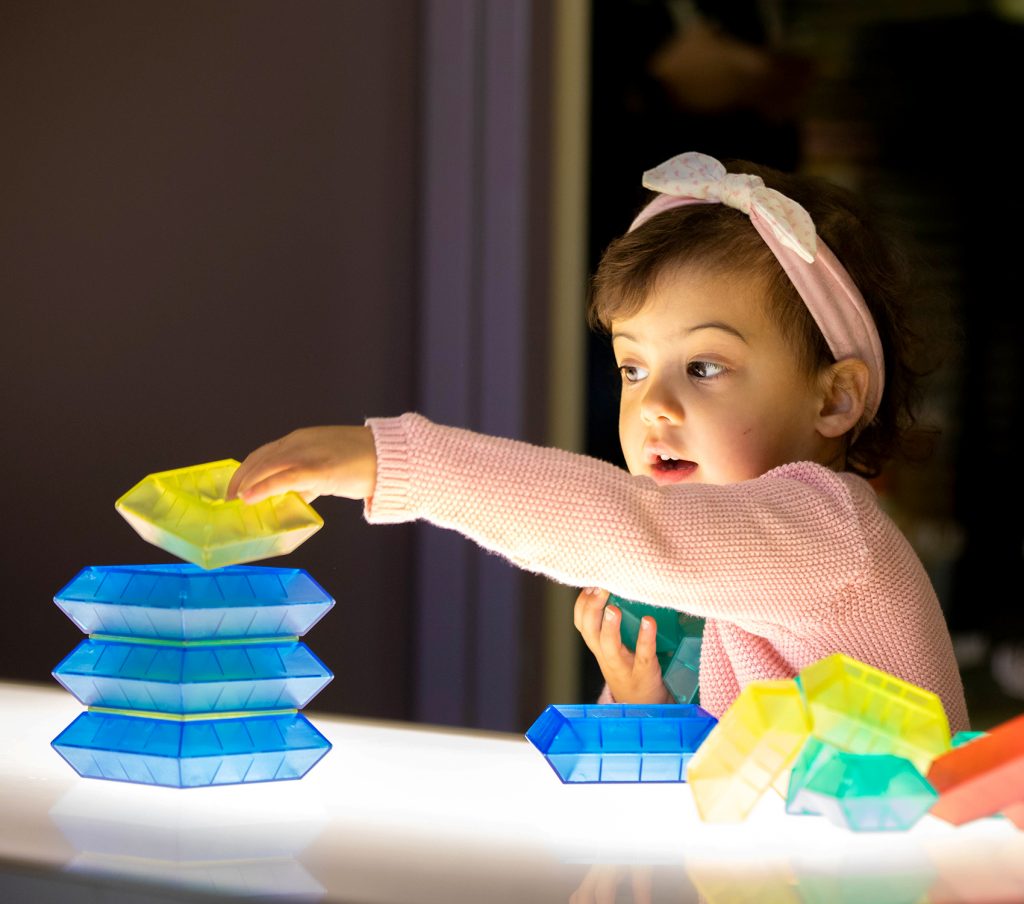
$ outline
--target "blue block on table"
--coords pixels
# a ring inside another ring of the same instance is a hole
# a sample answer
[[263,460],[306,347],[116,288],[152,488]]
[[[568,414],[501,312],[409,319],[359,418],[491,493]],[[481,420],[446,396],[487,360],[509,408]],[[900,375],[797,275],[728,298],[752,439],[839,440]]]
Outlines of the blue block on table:
[[608,705],[549,705],[526,733],[526,738],[542,754],[561,780],[566,783],[666,782],[685,782],[687,763],[718,721],[699,706],[690,704],[640,705],[612,704]]
[[52,746],[81,776],[179,788],[299,779],[330,750],[331,745],[301,713],[194,721],[145,718],[137,716],[84,712],[53,740]]

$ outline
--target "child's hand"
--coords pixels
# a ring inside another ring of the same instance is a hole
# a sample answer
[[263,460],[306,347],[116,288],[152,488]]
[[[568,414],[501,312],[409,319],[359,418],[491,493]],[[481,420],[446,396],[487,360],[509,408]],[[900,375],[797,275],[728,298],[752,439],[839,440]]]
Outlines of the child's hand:
[[308,502],[321,495],[331,495],[363,500],[373,494],[376,478],[376,451],[372,432],[368,427],[324,426],[300,429],[257,449],[247,456],[233,475],[225,497],[232,500],[236,495],[251,504],[268,497],[290,491],[298,492]]
[[581,591],[575,604],[574,624],[595,657],[615,701],[620,703],[651,704],[672,702],[662,680],[661,669],[656,657],[656,622],[648,615],[642,619],[635,652],[631,652],[621,641],[620,629],[621,613],[617,606],[605,606],[609,595],[607,591],[589,588]]

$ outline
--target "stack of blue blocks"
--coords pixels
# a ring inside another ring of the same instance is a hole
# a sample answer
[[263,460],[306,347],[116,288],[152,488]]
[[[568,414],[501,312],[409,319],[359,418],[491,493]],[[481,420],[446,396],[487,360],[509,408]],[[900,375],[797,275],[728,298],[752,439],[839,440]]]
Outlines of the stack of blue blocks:
[[334,604],[333,598],[302,569],[238,565],[208,571],[190,564],[94,566],[81,570],[53,599],[87,636],[55,669],[52,675],[87,708],[51,744],[81,776],[176,787],[193,787],[302,778],[332,747],[300,711],[334,676],[300,639]]

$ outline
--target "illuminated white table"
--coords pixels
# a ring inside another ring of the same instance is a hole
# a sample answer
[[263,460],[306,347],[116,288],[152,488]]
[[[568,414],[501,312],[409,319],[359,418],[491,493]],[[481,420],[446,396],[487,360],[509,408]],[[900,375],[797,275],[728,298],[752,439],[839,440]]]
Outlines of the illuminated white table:
[[823,902],[1018,902],[1024,900],[1024,835],[1005,820],[991,819],[956,828],[928,816],[909,833],[855,834],[835,827],[820,817],[787,817],[779,796],[766,796],[747,822],[734,827],[700,823],[686,785],[563,785],[540,755],[520,736],[351,720],[308,712],[309,718],[335,747],[300,781],[182,790],[79,778],[48,744],[83,708],[61,688],[0,683],[0,902],[15,904],[23,900],[147,902],[231,898],[395,904],[488,902],[594,901]]

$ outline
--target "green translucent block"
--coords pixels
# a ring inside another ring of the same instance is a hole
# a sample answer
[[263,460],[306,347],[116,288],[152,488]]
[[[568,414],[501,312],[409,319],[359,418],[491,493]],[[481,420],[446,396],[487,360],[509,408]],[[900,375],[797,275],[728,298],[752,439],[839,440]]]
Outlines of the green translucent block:
[[979,738],[987,736],[987,732],[981,731],[961,731],[954,734],[951,740],[951,747],[956,748]]
[[936,694],[838,652],[800,670],[799,683],[812,719],[814,736],[849,753],[870,754],[891,754],[909,759],[921,773],[926,773],[933,759],[950,748],[951,740],[948,721],[940,699]]
[[792,770],[786,806],[787,813],[821,815],[838,826],[855,831],[904,831],[910,829],[927,813],[939,795],[909,759],[888,754],[851,754],[812,736],[806,743]]
[[625,599],[612,594],[607,601],[621,610],[620,633],[623,645],[635,652],[642,617],[651,616],[656,622],[656,653],[666,686],[678,704],[699,703],[698,679],[704,620],[673,609]]
[[296,492],[271,497],[253,505],[225,498],[229,481],[240,462],[228,459],[148,475],[116,501],[115,508],[145,540],[206,570],[289,553],[324,525],[322,519]]

